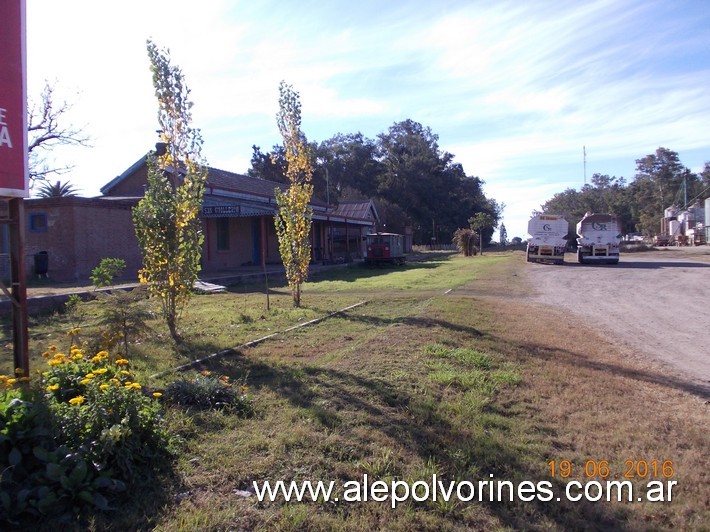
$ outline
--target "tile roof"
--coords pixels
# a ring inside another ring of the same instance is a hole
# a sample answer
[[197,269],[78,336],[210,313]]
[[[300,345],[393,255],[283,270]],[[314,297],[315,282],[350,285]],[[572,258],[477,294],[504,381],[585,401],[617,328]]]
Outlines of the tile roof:
[[369,211],[372,209],[375,218],[377,216],[372,203],[370,200],[362,200],[360,201],[350,201],[340,202],[338,205],[330,214],[337,216],[341,216],[349,218],[366,219],[370,219],[374,217]]
[[[214,168],[208,166],[207,184],[208,192],[210,187],[216,190],[223,190],[239,192],[272,198],[275,197],[274,191],[277,187],[284,190],[288,187],[285,184],[258,178],[250,177],[245,175]],[[109,194],[111,190],[124,180],[135,173],[140,167],[146,164],[146,157],[143,156],[120,175],[115,178],[101,188],[102,195]],[[327,206],[327,203],[317,198],[312,198],[311,204],[323,207]]]

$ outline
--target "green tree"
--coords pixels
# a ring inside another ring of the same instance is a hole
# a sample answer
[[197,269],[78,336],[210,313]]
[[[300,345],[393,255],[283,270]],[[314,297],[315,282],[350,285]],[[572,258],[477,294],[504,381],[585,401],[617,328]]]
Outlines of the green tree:
[[[455,162],[452,154],[439,149],[437,134],[411,119],[394,124],[375,140],[364,137],[361,133],[349,134],[338,133],[328,140],[310,145],[313,164],[312,183],[315,196],[333,203],[347,199],[374,199],[383,224],[391,231],[404,232],[406,226],[413,227],[415,243],[429,243],[432,236],[452,235],[456,228],[465,227],[470,213],[483,210],[497,219],[502,209],[493,199],[486,198],[482,189],[484,182],[477,177],[467,176],[460,164]],[[269,156],[255,146],[249,175],[282,182],[286,164],[283,149],[276,146]]]
[[401,208],[407,214],[407,221],[414,229],[415,241],[428,243],[434,236],[439,242],[441,234],[452,235],[455,229],[466,225],[471,212],[486,211],[497,220],[500,211],[494,200],[487,199],[482,191],[482,181],[476,177],[470,177],[466,175],[461,164],[455,162],[451,153],[440,150],[437,136],[430,129],[412,120],[406,120],[392,125],[387,132],[379,135],[377,143],[378,157],[382,167],[377,190],[379,196]]
[[177,324],[180,315],[191,295],[191,290],[199,272],[203,236],[199,217],[207,171],[201,155],[202,140],[199,130],[190,127],[192,102],[181,70],[170,62],[169,52],[160,50],[149,39],[147,46],[156,97],[159,105],[158,120],[160,125],[162,142],[157,150],[148,155],[148,185],[145,196],[134,209],[133,218],[143,258],[143,267],[139,273],[140,281],[148,285],[149,291],[160,299],[164,316],[172,337],[176,342],[180,341]]
[[606,213],[616,214],[624,232],[636,231],[636,224],[633,213],[634,200],[624,179],[604,174],[595,173],[591,179],[591,184],[585,185],[579,190],[569,188],[562,192],[555,195],[541,206],[543,213],[562,215],[569,222],[571,234],[575,234],[577,222],[582,219],[587,212]]
[[251,168],[246,173],[251,177],[282,183],[287,183],[286,172],[286,162],[283,147],[279,146],[274,146],[272,153],[264,153],[259,146],[253,145],[252,148],[253,152],[251,162]]
[[674,204],[684,209],[687,201],[698,187],[699,178],[680,162],[677,152],[659,146],[656,152],[636,160],[636,175],[631,187],[631,193],[634,199],[634,213],[638,221],[639,229],[650,236],[660,231],[664,210]]
[[468,219],[468,222],[472,230],[479,234],[479,238],[481,255],[483,255],[483,231],[492,230],[496,225],[496,218],[490,214],[485,212],[477,212],[474,216]]
[[42,198],[69,197],[77,196],[77,189],[69,182],[62,183],[58,181],[54,184],[44,181],[37,187],[37,197]]
[[292,293],[294,306],[301,307],[301,286],[307,280],[310,257],[310,234],[312,211],[309,204],[313,193],[313,186],[311,182],[313,171],[312,158],[305,136],[301,130],[301,111],[300,96],[291,86],[282,81],[279,87],[280,96],[277,123],[282,136],[286,162],[286,173],[289,183],[288,189],[284,192],[279,188],[274,189],[279,212],[275,218],[275,223],[279,244],[280,253],[285,267],[287,280]]
[[328,191],[323,198],[329,197],[332,202],[341,199],[356,199],[373,198],[377,196],[378,186],[378,179],[384,169],[377,157],[377,147],[374,140],[366,138],[360,133],[346,135],[339,133],[331,138],[320,143],[315,152],[315,157],[318,164],[314,170],[315,194],[319,193],[318,181],[322,182],[328,187]]

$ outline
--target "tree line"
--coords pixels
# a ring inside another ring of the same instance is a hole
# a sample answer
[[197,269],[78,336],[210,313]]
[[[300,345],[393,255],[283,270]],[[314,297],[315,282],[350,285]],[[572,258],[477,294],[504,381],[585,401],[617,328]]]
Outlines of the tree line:
[[706,162],[701,173],[693,173],[681,163],[678,153],[667,148],[659,147],[655,152],[636,160],[636,172],[632,181],[628,184],[624,178],[595,173],[591,178],[591,184],[586,184],[578,190],[571,188],[556,194],[541,206],[541,210],[535,213],[561,214],[573,225],[584,216],[585,212],[599,212],[615,214],[619,219],[623,233],[639,232],[648,237],[661,233],[661,222],[665,209],[674,205],[683,208],[690,207],[710,196],[710,162]]
[[[440,149],[437,135],[420,123],[408,119],[394,124],[374,139],[367,138],[362,133],[346,134],[339,133],[323,142],[308,142],[314,166],[312,180],[315,197],[332,204],[349,200],[373,199],[380,216],[379,230],[403,234],[408,225],[413,231],[414,244],[429,244],[434,237],[437,242],[450,242],[455,229],[469,226],[468,219],[480,212],[492,217],[493,225],[485,229],[483,235],[484,241],[488,241],[501,216],[503,206],[482,192],[484,181],[477,177],[467,176],[461,164],[454,161],[454,155]],[[249,176],[287,184],[286,172],[287,164],[283,146],[274,146],[271,152],[263,152],[259,146],[254,146]]]

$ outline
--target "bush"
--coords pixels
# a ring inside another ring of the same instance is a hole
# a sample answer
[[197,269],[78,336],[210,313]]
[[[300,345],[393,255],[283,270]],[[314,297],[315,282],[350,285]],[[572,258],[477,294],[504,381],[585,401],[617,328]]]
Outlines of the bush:
[[172,382],[166,387],[166,401],[183,406],[192,406],[202,409],[214,409],[229,408],[237,414],[245,417],[253,414],[253,398],[245,393],[248,388],[244,383],[234,384],[230,382],[227,376],[214,376],[207,370],[192,379],[183,379]]
[[163,423],[160,405],[155,397],[145,397],[141,392],[141,385],[135,382],[125,359],[113,359],[105,351],[88,358],[82,350],[74,346],[68,356],[53,346],[43,355],[48,359],[49,369],[27,390],[17,388],[20,379],[0,375],[0,520],[15,524],[28,515],[43,516],[66,520],[76,517],[89,509],[110,510],[109,499],[129,485],[144,482],[154,476],[156,464],[165,463],[171,442]]
[[465,256],[475,256],[478,252],[478,247],[474,244],[478,239],[478,233],[477,233],[471,229],[465,228],[458,228],[453,235],[452,240],[458,250]]
[[124,260],[119,258],[104,258],[97,267],[94,268],[90,277],[96,288],[110,285],[114,278],[121,276],[125,270],[126,264]]

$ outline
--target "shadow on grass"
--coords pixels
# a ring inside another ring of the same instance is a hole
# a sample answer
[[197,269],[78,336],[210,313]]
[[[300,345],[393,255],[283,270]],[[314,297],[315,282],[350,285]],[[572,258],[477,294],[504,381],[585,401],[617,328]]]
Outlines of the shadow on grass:
[[418,316],[408,316],[393,318],[385,318],[374,316],[343,314],[343,319],[362,322],[372,326],[382,327],[386,327],[399,324],[419,327],[423,329],[440,328],[452,331],[460,332],[472,337],[481,337],[485,334],[474,327],[456,324],[448,321],[433,318]]
[[[235,352],[233,359],[217,359],[209,368],[237,379],[248,373],[250,386],[253,390],[268,389],[321,424],[325,431],[339,431],[354,448],[365,448],[374,442],[394,440],[408,453],[418,455],[424,463],[436,463],[439,479],[445,482],[468,481],[473,484],[475,497],[470,503],[459,504],[457,512],[447,512],[446,520],[465,521],[464,507],[471,504],[483,504],[507,526],[516,529],[526,529],[552,521],[565,530],[579,528],[581,523],[594,523],[597,529],[624,529],[626,510],[581,501],[573,503],[564,500],[564,483],[552,478],[544,478],[555,495],[561,497],[563,501],[551,503],[536,499],[522,503],[514,487],[513,502],[508,499],[508,488],[503,488],[503,501],[490,501],[486,487],[479,503],[479,481],[501,481],[508,480],[515,486],[525,480],[540,482],[541,468],[532,467],[522,459],[526,449],[518,449],[504,438],[493,439],[486,432],[452,424],[440,411],[440,402],[434,397],[418,394],[393,381],[336,369],[265,361],[243,356]],[[504,421],[500,414],[491,409],[488,415]],[[410,483],[421,480],[431,482],[431,477],[407,479]],[[352,429],[367,426],[365,432]],[[427,503],[434,512],[437,506]]]
[[[524,356],[542,359],[548,361],[553,361],[557,364],[564,364],[575,367],[582,367],[631,379],[659,385],[695,395],[704,400],[710,400],[710,385],[696,384],[677,376],[650,371],[635,369],[615,364],[593,360],[583,353],[537,344],[520,344],[513,344],[514,348]],[[496,341],[503,342],[508,340],[498,339]]]

